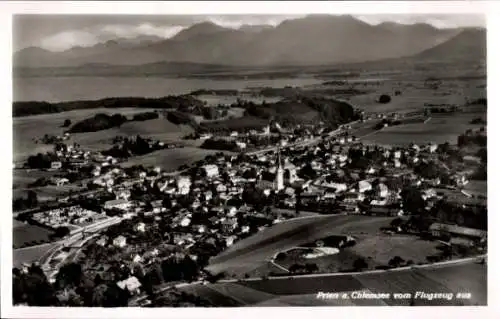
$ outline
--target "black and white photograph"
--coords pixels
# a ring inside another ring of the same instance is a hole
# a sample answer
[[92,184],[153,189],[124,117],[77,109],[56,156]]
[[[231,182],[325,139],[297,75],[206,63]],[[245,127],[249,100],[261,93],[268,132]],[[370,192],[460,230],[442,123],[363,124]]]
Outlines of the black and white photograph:
[[12,131],[11,196],[1,223],[9,223],[9,247],[2,246],[2,266],[9,277],[10,309],[53,308],[52,319],[64,308],[228,308],[400,306],[488,306],[487,39],[487,12],[367,13],[308,12],[306,3],[300,13],[251,13],[252,3],[239,13],[168,13],[78,13],[77,2],[73,13],[17,13],[12,15],[11,78],[11,123],[3,128]]

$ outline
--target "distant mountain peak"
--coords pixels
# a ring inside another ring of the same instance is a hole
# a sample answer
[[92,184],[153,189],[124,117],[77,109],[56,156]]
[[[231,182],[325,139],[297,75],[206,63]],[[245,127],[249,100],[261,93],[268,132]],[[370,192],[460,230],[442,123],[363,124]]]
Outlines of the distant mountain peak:
[[186,40],[192,37],[200,35],[208,34],[212,34],[228,30],[228,29],[209,21],[205,21],[193,25],[188,28],[183,30],[173,37],[172,39],[177,40]]

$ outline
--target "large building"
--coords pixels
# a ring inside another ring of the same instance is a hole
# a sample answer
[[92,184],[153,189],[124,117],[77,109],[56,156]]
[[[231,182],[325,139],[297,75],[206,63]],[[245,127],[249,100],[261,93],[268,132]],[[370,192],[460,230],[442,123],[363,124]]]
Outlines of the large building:
[[207,165],[203,166],[203,170],[204,170],[206,177],[210,178],[217,177],[219,174],[219,170],[217,166],[212,164],[211,165]]
[[189,177],[185,176],[181,176],[177,179],[176,184],[177,182],[177,189],[179,194],[185,195],[189,193],[191,185],[191,181]]

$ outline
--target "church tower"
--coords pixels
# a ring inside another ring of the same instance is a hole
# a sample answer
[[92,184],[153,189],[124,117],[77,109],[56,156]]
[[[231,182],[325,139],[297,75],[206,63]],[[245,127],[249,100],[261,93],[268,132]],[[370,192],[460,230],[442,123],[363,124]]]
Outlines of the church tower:
[[275,188],[278,191],[284,189],[284,171],[281,160],[280,152],[280,148],[278,145],[277,152],[277,158],[276,163],[277,167],[276,171]]

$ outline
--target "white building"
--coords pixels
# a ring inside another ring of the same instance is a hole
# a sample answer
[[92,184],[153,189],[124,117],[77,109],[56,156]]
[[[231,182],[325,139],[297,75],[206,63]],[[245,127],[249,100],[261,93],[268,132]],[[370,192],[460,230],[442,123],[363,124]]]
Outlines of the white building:
[[370,182],[366,181],[360,181],[358,184],[358,188],[360,193],[365,193],[363,192],[370,191],[372,188],[372,186]]
[[136,225],[136,230],[139,232],[145,232],[145,224],[141,222]]
[[140,292],[141,283],[139,281],[135,276],[132,276],[125,280],[121,281],[117,283],[118,287],[122,289],[123,290],[128,290],[130,293],[135,294],[139,294]]
[[217,166],[212,164],[207,165],[203,166],[203,169],[206,175],[206,177],[211,178],[215,177],[219,175],[219,170]]
[[121,235],[117,237],[113,240],[113,245],[117,247],[122,248],[126,246],[126,237],[125,237]]
[[107,209],[111,209],[128,210],[131,206],[131,202],[127,201],[129,200],[121,199],[114,199],[116,200],[112,200],[105,202],[104,208]]
[[191,181],[189,177],[183,176],[182,176],[177,179],[177,189],[180,195],[186,195],[189,193],[191,185]]

